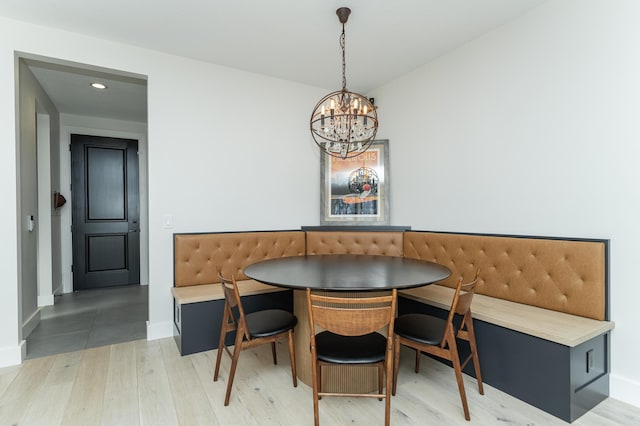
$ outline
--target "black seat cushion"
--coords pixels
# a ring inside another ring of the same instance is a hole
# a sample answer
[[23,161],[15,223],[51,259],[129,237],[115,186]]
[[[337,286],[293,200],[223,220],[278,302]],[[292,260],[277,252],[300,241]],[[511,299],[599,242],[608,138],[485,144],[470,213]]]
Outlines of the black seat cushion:
[[446,324],[446,320],[433,316],[422,314],[406,314],[400,316],[395,320],[394,329],[395,334],[405,338],[429,345],[439,345],[443,337]]
[[324,331],[316,335],[316,344],[317,358],[322,361],[327,362],[343,364],[370,364],[384,361],[386,349],[386,338],[380,334],[376,332],[360,336],[344,336],[335,334],[327,331]]
[[252,337],[265,337],[274,335],[293,329],[297,323],[297,318],[291,313],[284,310],[276,309],[269,309],[245,315],[247,326]]

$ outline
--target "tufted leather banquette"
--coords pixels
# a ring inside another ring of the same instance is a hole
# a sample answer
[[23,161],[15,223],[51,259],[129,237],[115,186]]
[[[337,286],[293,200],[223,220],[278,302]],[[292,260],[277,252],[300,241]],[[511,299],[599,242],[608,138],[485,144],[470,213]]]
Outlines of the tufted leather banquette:
[[307,227],[300,231],[275,231],[181,234],[174,234],[174,317],[176,341],[183,354],[216,348],[223,304],[223,297],[217,275],[219,269],[226,276],[235,275],[248,306],[256,308],[264,306],[294,309],[291,291],[248,280],[243,271],[246,266],[262,260],[278,257],[323,254],[359,254],[401,256],[437,262],[451,269],[451,277],[435,285],[399,292],[398,313],[410,311],[446,315],[456,281],[462,276],[471,276],[478,266],[482,272],[472,307],[483,376],[486,383],[570,422],[608,396],[610,333],[614,323],[609,322],[608,295],[608,249],[606,240],[588,240],[451,233],[420,231],[326,229],[316,230]]
[[305,255],[305,234],[301,231],[262,231],[255,232],[204,233],[200,234],[178,234],[174,236],[175,275],[174,279],[175,287],[182,287],[218,283],[218,270],[225,276],[235,276],[237,280],[247,280],[243,272],[245,267],[259,261],[279,257]]
[[368,232],[350,231],[306,231],[306,253],[311,255],[322,254],[363,254],[372,255],[403,256],[403,232],[390,232],[372,231]]
[[472,276],[478,266],[481,272],[480,280],[475,293],[496,298],[598,320],[606,320],[606,292],[605,243],[601,241],[584,241],[476,235],[411,231],[404,234],[404,256],[437,262],[446,266],[452,271],[452,275],[440,284],[453,288],[460,276]]
[[472,274],[476,267],[480,267],[481,273],[477,294],[601,321],[608,320],[605,245],[604,241],[594,241],[524,237],[516,237],[415,231],[275,231],[178,234],[174,235],[174,295],[178,288],[218,283],[217,270],[228,276],[234,275],[239,281],[248,280],[243,271],[246,266],[261,260],[287,256],[341,253],[402,256],[437,262],[451,268],[452,276],[438,284],[453,288],[458,278]]

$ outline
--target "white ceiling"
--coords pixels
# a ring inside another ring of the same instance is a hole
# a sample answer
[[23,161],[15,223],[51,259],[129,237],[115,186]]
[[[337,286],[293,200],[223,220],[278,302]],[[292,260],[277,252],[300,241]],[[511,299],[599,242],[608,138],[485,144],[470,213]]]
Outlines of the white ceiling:
[[[147,91],[146,80],[135,78],[83,68],[55,64],[27,59],[25,61],[60,113],[80,115],[138,122],[147,122]],[[92,82],[100,82],[107,86],[107,90],[98,90],[91,87]]]
[[[346,27],[347,88],[365,94],[370,90],[404,74],[457,47],[513,19],[540,4],[545,0],[327,0],[112,0],[98,3],[85,0],[1,0],[0,15],[11,18],[125,43],[333,90],[341,87],[340,25],[334,10],[345,5],[353,10]],[[64,78],[74,78],[75,70],[31,67],[48,92],[50,87],[64,87]],[[70,91],[49,92],[62,113],[73,107],[75,96],[66,96]],[[135,89],[130,81],[120,86],[119,82],[112,85],[123,95],[123,106],[129,101],[124,92]],[[85,107],[79,109],[89,115],[93,113]],[[46,80],[57,80],[49,85]]]

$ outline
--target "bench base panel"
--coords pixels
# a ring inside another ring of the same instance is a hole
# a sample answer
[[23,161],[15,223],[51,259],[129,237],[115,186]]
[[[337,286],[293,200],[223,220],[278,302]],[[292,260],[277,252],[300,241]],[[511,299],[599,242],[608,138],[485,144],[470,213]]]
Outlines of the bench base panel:
[[[195,303],[179,304],[174,300],[174,338],[182,356],[215,349],[218,347],[224,307],[224,300],[213,300]],[[291,290],[280,291],[241,297],[245,314],[251,313],[261,309],[282,309],[293,313],[293,295]],[[228,333],[225,343],[233,346],[235,338],[235,333]]]
[[[474,324],[483,381],[489,385],[568,422],[572,422],[609,396],[609,369],[610,337],[608,332],[595,337],[575,347],[569,347],[478,320],[474,320]],[[405,298],[398,298],[398,315],[413,312],[425,313],[445,318],[448,311]],[[463,360],[469,352],[467,341],[459,341],[460,355]],[[472,362],[465,369],[465,373],[475,377]]]

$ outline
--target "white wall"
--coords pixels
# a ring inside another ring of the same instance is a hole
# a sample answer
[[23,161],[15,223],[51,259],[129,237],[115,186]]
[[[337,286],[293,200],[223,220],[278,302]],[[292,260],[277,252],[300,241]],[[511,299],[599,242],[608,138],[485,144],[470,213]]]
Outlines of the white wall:
[[[19,131],[19,155],[17,161],[19,165],[19,182],[17,186],[19,201],[18,215],[20,244],[19,261],[20,266],[19,273],[21,278],[20,297],[22,340],[39,324],[39,301],[52,298],[52,277],[53,271],[51,258],[52,242],[51,178],[50,155],[51,139],[58,139],[58,112],[26,66],[22,63],[19,67],[19,84],[20,90],[19,105],[21,117]],[[33,216],[35,226],[30,232],[28,228],[27,216]],[[42,127],[36,133],[38,125]]]
[[[150,292],[150,325],[147,336],[165,335],[171,332],[171,300],[168,296],[172,282],[172,233],[225,230],[289,229],[319,222],[319,153],[308,132],[308,122],[311,109],[325,91],[283,81],[183,60],[176,60],[157,68],[148,80],[149,98],[149,144],[150,284],[159,290]],[[164,215],[173,215],[175,229],[162,229]]]
[[600,238],[611,239],[611,308],[616,327],[612,334],[611,396],[640,406],[640,377],[637,326],[640,322],[637,247],[640,240],[640,129],[638,122],[640,115],[640,3],[632,0],[567,0],[547,3],[514,22],[504,26],[375,91],[381,125],[379,137],[390,139],[391,168],[392,219],[395,224],[410,225],[417,229]]
[[[149,339],[171,335],[172,232],[261,229],[288,229],[319,223],[319,153],[308,132],[308,120],[311,109],[326,90],[293,83],[120,44],[0,18],[0,93],[15,94],[15,51],[132,73],[148,78],[148,183],[149,221]],[[0,308],[0,366],[19,362],[21,340],[18,334],[19,312],[17,241],[16,106],[13,96],[0,96],[0,196],[6,203],[0,214],[0,225],[3,241],[0,251],[0,269],[4,271]],[[174,229],[163,229],[163,216],[174,215]]]

